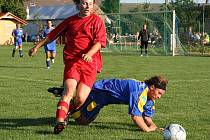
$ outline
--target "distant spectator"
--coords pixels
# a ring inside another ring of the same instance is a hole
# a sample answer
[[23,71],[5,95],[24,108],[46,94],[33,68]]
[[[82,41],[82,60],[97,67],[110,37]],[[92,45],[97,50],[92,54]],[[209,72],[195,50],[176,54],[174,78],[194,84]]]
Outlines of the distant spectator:
[[190,45],[193,41],[193,37],[194,37],[192,30],[192,27],[190,25],[187,37],[188,42]]
[[119,34],[117,32],[114,36],[114,43],[119,43]]
[[162,38],[157,28],[155,27],[154,26],[152,33],[150,33],[149,43],[153,44],[151,45],[154,46],[154,44],[155,44]]
[[206,32],[204,35],[202,44],[205,45],[207,45],[209,42],[209,36]]
[[29,34],[27,34],[27,42],[30,42],[31,40],[31,38]]
[[38,35],[40,34],[36,35],[36,42],[39,42],[40,40],[40,35]]
[[201,34],[199,32],[195,32],[193,36],[193,41],[196,45],[197,44],[199,43],[201,38]]
[[30,37],[30,41],[32,41],[35,45],[36,41],[36,35],[31,35]]

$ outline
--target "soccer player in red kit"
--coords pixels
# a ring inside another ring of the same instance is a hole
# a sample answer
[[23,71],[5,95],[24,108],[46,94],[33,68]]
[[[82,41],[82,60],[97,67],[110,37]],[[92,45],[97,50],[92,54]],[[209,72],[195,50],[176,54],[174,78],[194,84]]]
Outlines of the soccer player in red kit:
[[102,67],[102,61],[100,52],[100,48],[106,46],[106,31],[104,23],[100,17],[94,14],[93,15],[94,0],[73,0],[79,9],[79,13],[66,19],[58,25],[55,29],[50,32],[46,38],[42,40],[34,47],[29,50],[29,55],[32,56],[37,52],[38,48],[52,41],[58,37],[64,34],[67,40],[63,51],[65,68],[64,69],[64,92],[62,97],[57,106],[56,117],[57,122],[53,132],[58,135],[64,128],[64,121],[68,113],[73,107],[70,102],[76,92],[74,99],[77,101],[74,103],[74,108],[79,108],[85,101],[89,94],[91,90],[92,86],[96,79],[96,74],[101,71]]

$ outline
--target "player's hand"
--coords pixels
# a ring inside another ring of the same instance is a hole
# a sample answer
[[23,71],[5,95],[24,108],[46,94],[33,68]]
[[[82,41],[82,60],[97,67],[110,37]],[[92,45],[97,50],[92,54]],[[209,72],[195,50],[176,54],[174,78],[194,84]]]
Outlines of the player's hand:
[[29,56],[34,56],[36,54],[37,50],[35,47],[33,48],[31,48],[28,53]]
[[92,62],[92,57],[91,56],[87,54],[83,54],[82,57],[83,60],[87,62]]
[[154,125],[152,125],[149,127],[150,131],[156,131],[157,129],[158,128]]
[[163,128],[156,128],[156,131],[161,131],[161,132],[165,129]]

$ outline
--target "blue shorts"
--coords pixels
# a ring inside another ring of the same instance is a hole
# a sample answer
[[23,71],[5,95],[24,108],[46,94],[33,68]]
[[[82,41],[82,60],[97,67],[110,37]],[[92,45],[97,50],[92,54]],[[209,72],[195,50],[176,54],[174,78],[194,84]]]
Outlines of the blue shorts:
[[14,44],[14,46],[21,46],[22,44],[22,38],[16,38]]
[[50,43],[48,43],[48,44],[44,46],[45,52],[46,53],[47,52],[51,52],[56,53],[56,42],[54,41]]
[[72,114],[72,117],[75,119],[76,123],[85,125],[91,123],[97,116],[100,110],[100,109],[109,104],[121,104],[121,102],[116,98],[110,95],[110,94],[103,91],[94,91],[92,90],[89,95],[84,104],[77,110]]

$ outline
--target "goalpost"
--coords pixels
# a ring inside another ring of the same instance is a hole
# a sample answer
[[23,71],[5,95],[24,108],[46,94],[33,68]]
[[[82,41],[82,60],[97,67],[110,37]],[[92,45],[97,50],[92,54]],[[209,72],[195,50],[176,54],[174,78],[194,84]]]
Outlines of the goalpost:
[[171,11],[164,11],[142,12],[119,13],[112,13],[101,15],[106,18],[112,22],[106,23],[107,33],[107,48],[102,50],[106,51],[118,53],[139,53],[139,49],[138,34],[144,23],[148,24],[148,29],[150,33],[149,48],[149,55],[169,55],[173,56],[178,55],[183,55],[185,54],[180,41],[178,35],[176,35],[177,28],[176,23],[176,17],[175,10]]
[[175,56],[176,40],[175,37],[176,35],[175,30],[175,26],[176,22],[175,19],[176,17],[175,10],[173,10],[173,26],[172,37],[171,41],[172,39],[172,56]]

